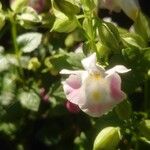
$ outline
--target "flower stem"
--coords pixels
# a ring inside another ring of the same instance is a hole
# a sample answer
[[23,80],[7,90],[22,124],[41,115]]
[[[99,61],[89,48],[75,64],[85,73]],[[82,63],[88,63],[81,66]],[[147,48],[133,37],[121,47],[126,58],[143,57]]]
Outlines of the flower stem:
[[18,64],[19,64],[19,66],[17,70],[21,77],[22,75],[23,77],[23,72],[21,63],[20,58],[20,52],[18,46],[16,38],[17,40],[17,32],[16,23],[14,19],[14,14],[10,13],[9,16],[9,17],[11,24],[11,32],[13,44],[14,49]]

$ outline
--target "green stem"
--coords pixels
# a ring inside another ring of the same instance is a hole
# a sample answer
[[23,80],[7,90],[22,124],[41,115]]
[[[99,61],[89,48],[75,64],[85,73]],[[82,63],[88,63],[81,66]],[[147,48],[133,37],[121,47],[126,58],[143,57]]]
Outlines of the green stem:
[[18,64],[19,64],[18,72],[22,78],[23,75],[23,72],[21,63],[20,58],[21,57],[20,54],[17,42],[17,32],[16,23],[14,19],[14,14],[9,13],[11,14],[9,14],[11,25],[11,32],[12,36],[13,44],[14,49]]
[[90,41],[89,42],[91,46],[92,51],[95,51],[97,55],[97,58],[99,54],[98,53],[97,48],[95,43],[96,35],[95,37],[96,33],[96,30],[95,32],[94,27],[93,20],[94,22],[93,18],[94,12],[92,12],[94,11],[90,12],[88,19],[88,23],[90,30],[89,31],[90,35],[89,33],[90,39]]

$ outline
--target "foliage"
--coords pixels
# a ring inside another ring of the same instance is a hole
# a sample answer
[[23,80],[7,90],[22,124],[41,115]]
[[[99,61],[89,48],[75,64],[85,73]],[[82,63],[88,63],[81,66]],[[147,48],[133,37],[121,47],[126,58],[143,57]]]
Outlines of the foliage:
[[[97,15],[103,11],[99,9],[99,2],[96,0],[50,0],[10,0],[10,2],[3,0],[0,3],[0,145],[2,149],[26,150],[35,149],[42,149],[89,150],[93,149],[94,138],[96,142],[100,143],[96,137],[101,130],[105,128],[112,127],[119,130],[121,137],[115,146],[119,149],[150,149],[150,137],[148,133],[150,132],[150,92],[149,94],[150,85],[150,18],[140,11],[132,26],[133,30],[121,27],[113,22],[107,22]],[[59,73],[63,68],[72,69],[82,69],[81,60],[93,52],[96,52],[98,61],[106,69],[118,64],[122,64],[131,69],[131,72],[121,76],[122,80],[122,88],[129,97],[107,114],[99,118],[93,118],[81,112],[73,113],[67,110],[66,104],[66,100],[61,83],[63,79]]]

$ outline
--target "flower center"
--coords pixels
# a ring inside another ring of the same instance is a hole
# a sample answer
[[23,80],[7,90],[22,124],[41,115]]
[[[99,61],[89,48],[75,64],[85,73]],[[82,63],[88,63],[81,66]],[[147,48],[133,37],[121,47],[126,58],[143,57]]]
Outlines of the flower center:
[[101,96],[100,92],[98,90],[94,90],[94,92],[93,90],[91,96],[92,94],[92,100],[96,102],[98,102],[100,100]]
[[92,102],[96,103],[100,102],[102,97],[101,92],[100,83],[100,79],[102,82],[102,78],[103,79],[99,73],[91,73],[88,78],[87,78],[85,87],[87,95],[87,98]]

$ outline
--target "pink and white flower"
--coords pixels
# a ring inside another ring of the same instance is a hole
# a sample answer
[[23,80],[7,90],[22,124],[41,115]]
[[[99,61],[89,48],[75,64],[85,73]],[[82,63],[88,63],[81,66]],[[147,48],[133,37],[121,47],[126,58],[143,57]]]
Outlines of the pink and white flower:
[[131,70],[122,65],[118,65],[110,69],[105,71],[103,67],[97,65],[96,53],[93,53],[93,54],[86,58],[81,61],[81,62],[83,66],[84,70],[80,70],[74,71],[65,69],[61,70],[60,74],[68,74],[69,76],[66,80],[62,82],[64,91],[68,100],[69,101],[74,104],[78,105],[81,110],[89,115],[94,117],[98,117],[106,113],[112,109],[115,105],[119,103],[126,98],[126,94],[121,90],[121,79],[118,73],[125,73]]
[[133,20],[135,20],[137,16],[140,9],[139,5],[138,0],[100,0],[100,8],[105,8],[111,11],[120,12],[121,10],[122,9],[128,17],[129,17]]

